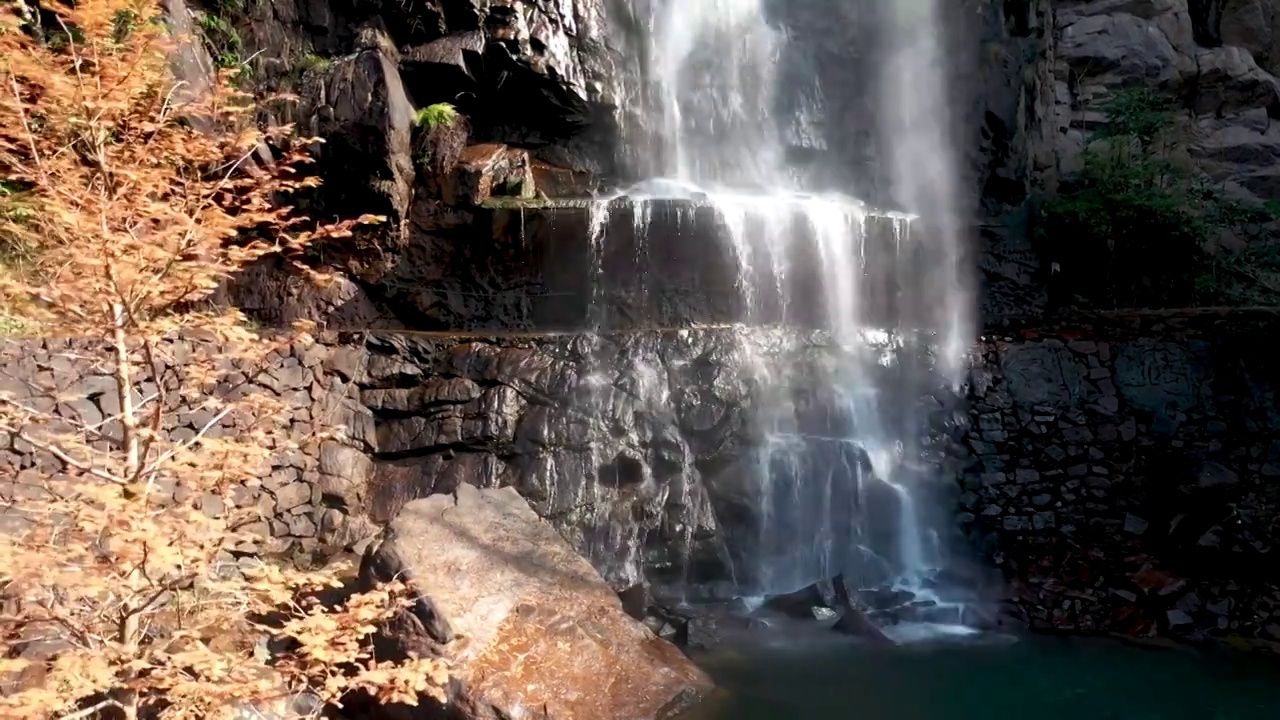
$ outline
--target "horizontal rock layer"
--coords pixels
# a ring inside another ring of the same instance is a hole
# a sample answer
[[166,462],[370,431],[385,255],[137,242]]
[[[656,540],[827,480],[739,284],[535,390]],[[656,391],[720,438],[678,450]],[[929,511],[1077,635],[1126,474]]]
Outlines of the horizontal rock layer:
[[[237,305],[270,325],[310,317],[336,329],[405,329],[435,331],[511,330],[569,332],[673,328],[749,321],[812,328],[826,324],[826,251],[861,259],[862,268],[851,267],[851,285],[860,296],[862,317],[891,327],[901,313],[903,278],[917,269],[909,250],[911,233],[928,232],[899,218],[875,214],[853,205],[832,205],[825,215],[808,215],[800,200],[791,204],[763,195],[760,203],[773,202],[777,207],[719,206],[709,199],[561,199],[552,201],[496,200],[483,207],[453,208],[423,198],[415,201],[411,214],[414,231],[397,254],[363,266],[357,277],[320,288],[289,280],[278,266],[257,267],[235,282],[232,295]],[[785,262],[785,277],[770,277],[771,264],[759,261],[744,273],[742,242],[764,242],[755,232],[767,222],[784,223],[794,234]],[[846,248],[821,248],[814,235],[841,227]],[[814,229],[814,218],[838,224]]]

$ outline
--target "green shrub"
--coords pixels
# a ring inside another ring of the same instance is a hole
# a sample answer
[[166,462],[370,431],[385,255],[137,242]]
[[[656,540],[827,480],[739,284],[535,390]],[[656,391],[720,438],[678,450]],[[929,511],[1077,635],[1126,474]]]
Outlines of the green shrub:
[[436,103],[420,109],[415,112],[414,125],[430,130],[435,130],[455,123],[459,117],[458,110],[450,103]]
[[332,64],[332,59],[311,52],[303,54],[298,60],[296,66],[299,76],[304,75],[308,72],[313,71],[323,72],[328,69]]
[[1171,160],[1167,133],[1173,117],[1170,103],[1152,90],[1143,88],[1118,91],[1102,107],[1108,122],[1082,156],[1080,172],[1064,180],[1059,194],[1042,203],[1038,238],[1049,258],[1061,267],[1064,287],[1089,304],[1118,307],[1201,304],[1224,301],[1224,284],[1216,280],[1226,259],[1209,253],[1205,247],[1228,230],[1238,233],[1249,224],[1260,228],[1277,217],[1276,207],[1251,205],[1232,199]]
[[453,105],[440,103],[421,108],[415,113],[414,122],[416,128],[414,142],[414,155],[417,166],[430,178],[440,178],[451,172],[460,158],[469,138],[470,132],[469,124]]

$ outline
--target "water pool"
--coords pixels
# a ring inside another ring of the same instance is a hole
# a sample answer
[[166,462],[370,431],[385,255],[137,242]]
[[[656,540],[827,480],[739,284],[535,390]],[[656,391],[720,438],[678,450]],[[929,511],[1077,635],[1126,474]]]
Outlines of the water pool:
[[697,659],[727,692],[727,700],[697,709],[689,720],[1021,720],[1274,720],[1280,717],[1280,665],[1245,658],[1201,655],[1188,651],[1139,648],[1110,641],[1042,637],[1006,638],[989,636],[961,641],[925,642],[890,648],[859,645],[846,638],[791,627],[733,640]]

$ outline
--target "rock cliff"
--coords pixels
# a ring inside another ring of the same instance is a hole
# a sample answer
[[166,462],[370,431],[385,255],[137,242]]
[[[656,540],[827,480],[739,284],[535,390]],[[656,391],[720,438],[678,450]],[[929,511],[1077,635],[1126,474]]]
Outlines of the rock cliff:
[[[308,297],[286,314],[321,315],[340,325],[434,328],[454,325],[457,303],[419,298],[414,290],[441,278],[446,251],[474,232],[473,209],[486,198],[450,187],[456,182],[481,182],[495,194],[579,198],[592,189],[630,182],[631,153],[623,146],[624,130],[640,122],[624,99],[637,67],[626,55],[640,51],[634,19],[625,7],[593,0],[464,0],[393,6],[355,2],[211,5],[202,12],[228,14],[268,113],[325,137],[319,169],[331,181],[323,199],[327,212],[379,212],[391,218],[394,238],[380,237],[376,256],[329,250],[324,261],[343,269],[346,280],[320,297]],[[1102,107],[1118,90],[1151,88],[1176,106],[1169,152],[1194,175],[1232,197],[1252,202],[1280,199],[1280,136],[1271,121],[1280,111],[1275,73],[1280,71],[1277,9],[1273,0],[967,0],[947,6],[956,138],[968,169],[963,185],[969,206],[979,208],[972,232],[980,238],[983,312],[992,318],[1043,312],[1050,278],[1042,249],[1034,246],[1038,202],[1081,168],[1081,154],[1107,123]],[[784,118],[818,117],[811,126],[786,128],[794,160],[815,185],[876,200],[883,198],[885,144],[895,139],[875,122],[875,63],[882,51],[869,21],[875,8],[865,0],[824,0],[774,7],[774,21],[793,38],[779,59],[785,80],[780,102]],[[529,181],[479,180],[501,165],[492,154],[473,162],[476,179],[435,177],[424,168],[416,111],[441,101],[454,104],[469,123],[471,143],[515,148],[515,168],[529,166]],[[271,271],[247,281],[241,301],[253,308],[289,291]],[[295,105],[266,100],[279,89],[298,93]],[[491,281],[494,293],[529,292]]]
[[975,169],[982,188],[984,213],[982,264],[986,286],[983,299],[988,316],[1035,314],[1045,304],[1046,267],[1031,245],[1031,201],[1037,193],[1053,193],[1063,179],[1080,169],[1080,155],[1105,124],[1102,104],[1120,88],[1151,88],[1177,107],[1169,155],[1230,196],[1251,202],[1277,200],[1277,112],[1277,4],[1271,0],[1014,0],[1002,3],[980,3],[983,20],[976,95],[983,114]]

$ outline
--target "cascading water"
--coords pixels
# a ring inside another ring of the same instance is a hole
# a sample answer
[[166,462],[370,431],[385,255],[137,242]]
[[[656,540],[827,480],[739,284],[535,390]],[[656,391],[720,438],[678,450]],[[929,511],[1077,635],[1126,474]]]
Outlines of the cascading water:
[[[674,198],[714,208],[738,264],[739,321],[745,328],[783,327],[824,333],[836,359],[819,378],[797,378],[787,364],[752,348],[751,332],[744,333],[742,352],[753,360],[745,364],[761,392],[754,409],[764,438],[747,468],[757,506],[755,533],[733,538],[730,552],[743,596],[786,593],[868,563],[890,568],[899,587],[929,596],[926,579],[940,564],[936,536],[920,518],[917,495],[921,473],[908,470],[920,452],[919,424],[913,409],[925,382],[920,372],[885,372],[886,347],[923,333],[934,337],[939,366],[950,380],[958,379],[969,336],[968,295],[961,268],[959,210],[941,89],[937,0],[883,0],[878,17],[890,54],[881,73],[882,122],[890,129],[892,193],[900,206],[927,218],[928,233],[915,232],[916,215],[882,212],[846,196],[805,194],[802,179],[788,164],[782,126],[797,124],[779,114],[777,61],[790,39],[766,17],[765,0],[636,0],[631,8],[646,36],[630,116],[643,119],[629,134],[644,182],[597,202],[592,231],[595,246],[607,242],[608,213],[620,203],[629,204],[641,236],[653,203]],[[878,484],[897,500],[890,537],[872,530],[867,508],[868,485]],[[820,94],[808,100],[804,125],[821,113]],[[664,402],[659,392],[645,401],[652,407]]]

